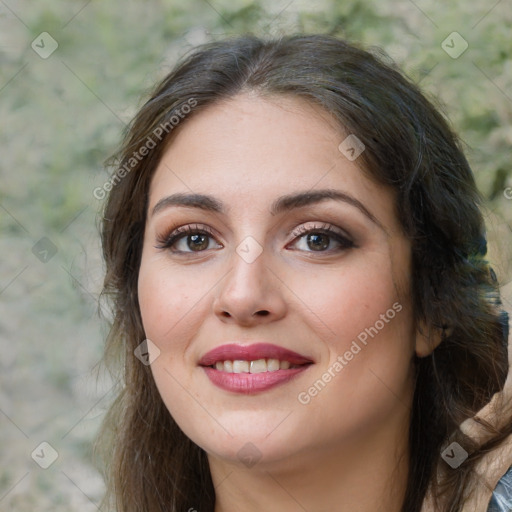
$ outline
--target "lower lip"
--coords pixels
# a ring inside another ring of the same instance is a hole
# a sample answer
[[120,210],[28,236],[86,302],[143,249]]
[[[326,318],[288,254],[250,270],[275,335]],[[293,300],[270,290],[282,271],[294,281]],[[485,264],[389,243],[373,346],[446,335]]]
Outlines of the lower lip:
[[307,364],[298,368],[268,372],[254,373],[229,373],[217,370],[210,367],[202,367],[213,384],[224,390],[244,394],[249,394],[268,390],[277,386],[285,383],[307,369],[311,365]]

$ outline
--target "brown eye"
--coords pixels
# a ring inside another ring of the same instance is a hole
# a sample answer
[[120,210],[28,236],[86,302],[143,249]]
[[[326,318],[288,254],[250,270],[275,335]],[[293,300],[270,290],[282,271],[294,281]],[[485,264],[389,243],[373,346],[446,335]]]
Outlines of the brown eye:
[[193,251],[200,251],[208,248],[209,243],[209,239],[208,235],[202,234],[196,234],[192,235],[189,235],[186,237],[187,241],[187,246]]
[[310,248],[314,251],[322,251],[329,247],[329,236],[323,233],[314,233],[312,234],[308,234],[307,237],[306,242],[309,248]]
[[316,228],[315,227],[308,229],[303,226],[292,234],[297,237],[293,243],[296,249],[306,252],[328,253],[345,250],[355,247],[355,244],[346,236],[334,230],[328,225]]
[[203,252],[211,248],[211,242],[215,242],[217,249],[223,246],[216,242],[213,234],[204,228],[201,229],[189,226],[185,226],[177,229],[166,236],[159,237],[158,241],[159,243],[155,248],[162,249],[167,249],[174,253],[196,253]]

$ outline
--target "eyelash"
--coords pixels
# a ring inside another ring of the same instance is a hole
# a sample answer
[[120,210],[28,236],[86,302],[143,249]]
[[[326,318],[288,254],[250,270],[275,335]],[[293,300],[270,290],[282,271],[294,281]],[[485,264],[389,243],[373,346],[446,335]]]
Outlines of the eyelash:
[[[170,249],[177,241],[185,236],[188,236],[196,234],[200,234],[207,235],[214,238],[213,232],[208,228],[199,228],[198,225],[193,226],[188,224],[187,226],[180,227],[175,230],[163,235],[158,237],[158,245],[155,247],[158,249]],[[174,251],[177,252],[184,252],[182,251]]]
[[[309,234],[324,234],[335,240],[340,246],[337,250],[346,250],[355,247],[354,242],[348,237],[334,230],[331,225],[325,223],[320,227],[316,226],[307,228],[303,225],[289,233],[294,236],[294,240]],[[176,242],[186,236],[197,234],[202,235],[206,235],[212,238],[215,238],[214,234],[211,229],[204,227],[200,228],[197,226],[188,225],[180,227],[171,232],[158,237],[156,249],[171,249]],[[171,251],[175,253],[190,254],[204,252],[204,251]],[[324,254],[334,252],[330,249],[325,251],[304,251],[313,253],[318,252]]]
[[[325,222],[322,226],[306,227],[302,225],[290,233],[296,238],[300,238],[310,234],[324,234],[335,240],[340,246],[337,250],[344,250],[356,247],[354,243],[347,235],[340,234],[337,230],[333,229],[333,226]],[[321,253],[330,253],[334,251],[331,249],[326,251],[317,251]],[[305,251],[314,253],[315,251]]]

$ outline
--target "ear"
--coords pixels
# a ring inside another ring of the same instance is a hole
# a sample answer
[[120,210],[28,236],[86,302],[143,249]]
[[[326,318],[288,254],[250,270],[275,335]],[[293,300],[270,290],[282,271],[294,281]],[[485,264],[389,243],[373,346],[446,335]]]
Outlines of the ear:
[[421,358],[429,356],[439,345],[443,340],[451,334],[452,329],[445,325],[441,327],[435,326],[428,326],[423,322],[421,322],[416,332],[415,349],[416,355]]

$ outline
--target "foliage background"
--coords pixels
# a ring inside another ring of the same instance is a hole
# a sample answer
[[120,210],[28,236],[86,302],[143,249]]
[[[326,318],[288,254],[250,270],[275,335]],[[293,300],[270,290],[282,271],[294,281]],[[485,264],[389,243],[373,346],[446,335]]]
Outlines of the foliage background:
[[[97,511],[104,487],[91,458],[91,442],[111,397],[111,383],[103,373],[97,371],[107,327],[98,317],[98,297],[103,273],[96,226],[101,205],[92,192],[109,177],[102,163],[115,150],[123,128],[142,103],[145,92],[171,68],[176,59],[198,43],[244,32],[267,36],[293,32],[326,32],[346,37],[368,46],[382,47],[439,105],[462,136],[480,188],[488,201],[489,238],[492,244],[491,258],[504,285],[511,281],[512,200],[503,194],[512,184],[511,150],[512,144],[512,7],[509,2],[408,0],[370,2],[363,0],[258,0],[122,1],[0,0],[0,440],[0,510],[29,511]],[[44,440],[58,450],[58,459],[45,471],[33,462],[31,452]],[[470,46],[458,59],[451,58],[440,45],[452,31],[458,31]],[[48,32],[60,45],[48,59],[42,59],[30,46],[42,32]],[[48,250],[49,261],[41,261],[41,248]],[[510,285],[504,294],[510,301]]]

